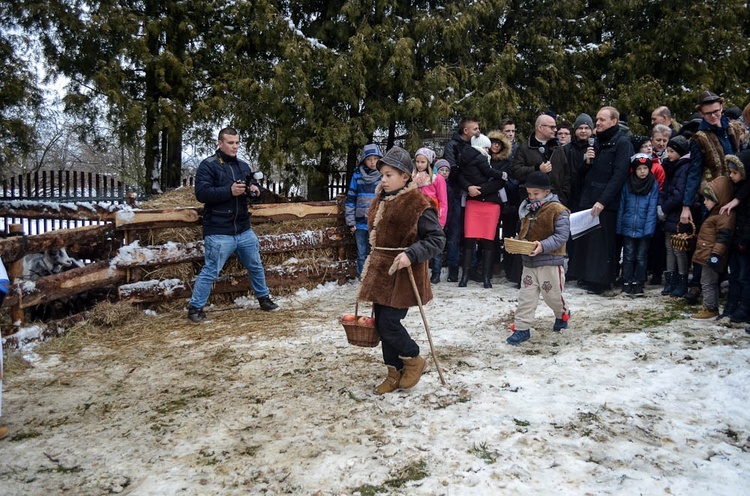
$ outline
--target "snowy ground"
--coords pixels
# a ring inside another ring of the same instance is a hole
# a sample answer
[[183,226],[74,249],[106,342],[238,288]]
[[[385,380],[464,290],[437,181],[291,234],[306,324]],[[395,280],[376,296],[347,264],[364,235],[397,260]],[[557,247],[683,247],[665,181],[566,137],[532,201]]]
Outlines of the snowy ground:
[[[154,322],[175,321],[171,331],[127,342],[127,346],[88,345],[76,353],[42,354],[32,367],[4,381],[3,418],[12,435],[0,443],[0,494],[111,494],[163,495],[246,494],[361,495],[619,494],[738,495],[750,488],[750,400],[750,338],[741,326],[687,320],[685,308],[659,296],[657,287],[648,287],[645,299],[595,297],[573,287],[567,290],[573,314],[569,331],[551,333],[552,313],[541,303],[532,340],[517,348],[506,345],[517,290],[497,279],[491,291],[471,282],[467,289],[443,282],[435,287],[436,299],[425,307],[448,386],[441,385],[433,362],[417,388],[376,397],[371,390],[385,376],[379,350],[348,346],[337,317],[353,310],[354,285],[329,285],[278,300],[283,309],[268,320],[254,302],[246,308],[211,312],[212,322],[191,327],[178,312],[145,316]],[[411,311],[405,322],[427,354],[429,348],[418,308]]]

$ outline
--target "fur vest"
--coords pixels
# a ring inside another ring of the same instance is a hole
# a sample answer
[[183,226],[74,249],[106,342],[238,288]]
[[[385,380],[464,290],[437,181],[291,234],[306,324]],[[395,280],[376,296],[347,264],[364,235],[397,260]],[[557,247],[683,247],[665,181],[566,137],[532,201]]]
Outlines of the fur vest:
[[[395,308],[407,308],[418,305],[407,269],[398,270],[392,275],[387,274],[395,257],[419,240],[417,228],[420,216],[429,208],[435,209],[429,198],[421,193],[412,182],[395,195],[381,195],[382,186],[378,186],[378,196],[373,200],[369,213],[369,237],[371,249],[362,273],[362,280],[357,297],[357,301],[367,301]],[[427,261],[411,266],[422,303],[425,304],[432,300],[433,296],[429,279],[429,273]]]
[[[705,165],[703,169],[703,175],[701,189],[710,181],[719,176],[728,175],[728,171],[725,154],[721,143],[715,133],[710,131],[700,130],[692,136],[700,148],[703,155]],[[739,134],[738,129],[734,126],[727,126],[727,135],[734,151],[739,150]]]
[[[565,206],[557,201],[549,201],[542,206],[537,212],[523,217],[520,222],[520,227],[518,239],[533,241],[541,241],[552,235],[555,231],[555,223],[559,215],[568,209]],[[559,255],[564,256],[566,252],[566,246],[564,243],[562,247],[548,254]]]

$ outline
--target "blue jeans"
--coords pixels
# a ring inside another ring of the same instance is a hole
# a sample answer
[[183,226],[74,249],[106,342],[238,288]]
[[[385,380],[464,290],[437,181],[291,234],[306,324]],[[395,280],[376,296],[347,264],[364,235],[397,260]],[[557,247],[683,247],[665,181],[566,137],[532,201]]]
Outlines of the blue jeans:
[[370,252],[369,237],[369,230],[356,229],[354,233],[357,246],[357,250],[358,254],[357,259],[357,274],[361,275],[366,259]]
[[457,198],[449,198],[447,222],[444,230],[446,237],[446,248],[447,256],[446,265],[449,267],[458,267],[460,258],[461,248],[461,243],[463,236],[463,215],[459,197]]
[[248,230],[238,235],[207,235],[204,240],[205,256],[205,263],[195,282],[190,305],[195,308],[200,308],[204,307],[210,295],[211,289],[225,263],[234,252],[240,261],[247,269],[251,285],[256,298],[261,299],[270,293],[265,281],[265,274],[259,251],[259,242],[258,238],[252,229]]
[[632,238],[625,236],[623,238],[623,283],[632,283],[643,284],[646,279],[646,275],[649,245],[651,239],[647,237],[639,238]]

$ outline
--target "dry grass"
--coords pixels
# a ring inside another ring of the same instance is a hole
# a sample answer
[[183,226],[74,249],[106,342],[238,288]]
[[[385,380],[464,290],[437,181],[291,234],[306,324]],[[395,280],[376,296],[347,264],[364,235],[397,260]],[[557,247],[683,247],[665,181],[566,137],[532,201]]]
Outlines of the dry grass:
[[195,198],[195,192],[193,187],[186,187],[168,191],[160,195],[151,198],[138,204],[138,208],[145,209],[160,209],[186,207],[202,207],[202,204]]
[[19,351],[12,350],[4,351],[3,362],[3,375],[8,378],[21,374],[27,369],[32,366],[24,359]]
[[[100,303],[91,312],[88,320],[75,326],[64,336],[41,343],[34,351],[41,355],[57,355],[63,358],[77,356],[85,349],[96,348],[96,352],[87,357],[88,361],[104,362],[114,357],[131,353],[130,348],[139,350],[139,359],[152,358],[172,353],[176,342],[181,344],[260,334],[266,337],[283,338],[299,330],[297,319],[307,318],[315,308],[314,301],[303,307],[285,311],[282,317],[278,312],[265,312],[252,305],[248,308],[230,304],[223,306],[215,303],[207,312],[211,323],[193,324],[186,320],[185,301],[160,304],[156,315],[150,315],[127,303]],[[27,365],[19,356],[10,359],[10,369],[17,372]]]

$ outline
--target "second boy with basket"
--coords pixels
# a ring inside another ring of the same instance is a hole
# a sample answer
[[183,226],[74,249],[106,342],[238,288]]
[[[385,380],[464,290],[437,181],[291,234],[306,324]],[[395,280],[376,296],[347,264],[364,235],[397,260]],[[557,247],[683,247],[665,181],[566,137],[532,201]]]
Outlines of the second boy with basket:
[[375,388],[375,393],[380,394],[391,392],[399,388],[410,388],[417,385],[427,362],[420,355],[420,348],[400,322],[407,314],[409,307],[417,306],[418,302],[407,270],[397,270],[391,275],[389,271],[393,265],[398,269],[413,267],[413,274],[421,301],[426,303],[433,299],[427,262],[443,250],[445,242],[445,236],[439,223],[437,210],[428,197],[419,192],[412,180],[413,164],[408,152],[400,147],[392,147],[376,164],[382,175],[381,183],[376,189],[376,196],[371,205],[368,219],[371,253],[365,264],[357,297],[358,301],[369,301],[373,303],[376,330],[381,336],[383,358],[388,370],[386,380]]

